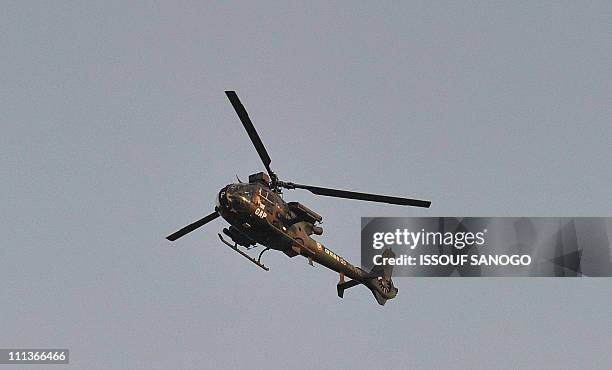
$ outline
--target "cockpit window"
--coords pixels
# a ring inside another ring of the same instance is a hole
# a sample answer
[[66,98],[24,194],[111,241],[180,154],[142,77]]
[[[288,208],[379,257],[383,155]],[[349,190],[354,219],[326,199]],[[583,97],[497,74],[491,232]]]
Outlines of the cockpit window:
[[285,209],[285,204],[280,196],[276,193],[265,188],[259,188],[257,191],[258,197],[262,202],[266,203],[270,206],[272,206],[281,211]]
[[250,200],[253,193],[253,190],[251,186],[244,184],[231,184],[227,189],[227,191],[228,195],[233,196],[241,196]]
[[271,202],[278,205],[279,204],[281,203],[281,200],[277,193],[275,193],[271,191],[268,194],[267,199]]
[[273,196],[273,193],[268,190],[264,188],[260,188],[259,187],[258,192],[262,200],[267,202],[268,203],[274,203],[275,200]]

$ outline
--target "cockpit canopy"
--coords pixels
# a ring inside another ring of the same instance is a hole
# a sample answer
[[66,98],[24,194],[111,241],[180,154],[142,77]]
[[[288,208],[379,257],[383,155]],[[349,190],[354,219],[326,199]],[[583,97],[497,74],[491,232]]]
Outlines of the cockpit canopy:
[[219,203],[224,203],[222,197],[226,200],[228,205],[233,205],[233,209],[241,203],[245,204],[249,203],[260,204],[264,204],[267,209],[271,210],[274,208],[280,209],[286,212],[287,206],[280,196],[272,191],[268,188],[257,183],[238,183],[236,184],[231,184],[222,189],[218,197],[221,202]]
[[230,196],[243,196],[250,200],[251,200],[253,194],[256,189],[254,188],[256,187],[251,184],[230,184],[226,189],[227,194]]

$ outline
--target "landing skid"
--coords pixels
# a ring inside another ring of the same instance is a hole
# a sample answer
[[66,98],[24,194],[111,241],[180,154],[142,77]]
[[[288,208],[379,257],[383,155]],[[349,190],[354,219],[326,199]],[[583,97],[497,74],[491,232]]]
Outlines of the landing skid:
[[[239,249],[238,250],[238,246],[236,243],[233,245],[224,239],[221,234],[218,234],[218,235],[222,242],[228,246],[235,251],[266,271],[269,271],[269,268],[264,265],[260,262],[261,257],[265,251],[269,249],[269,248],[264,249],[259,255],[258,259],[257,260],[247,254]],[[248,247],[247,250],[249,249]]]

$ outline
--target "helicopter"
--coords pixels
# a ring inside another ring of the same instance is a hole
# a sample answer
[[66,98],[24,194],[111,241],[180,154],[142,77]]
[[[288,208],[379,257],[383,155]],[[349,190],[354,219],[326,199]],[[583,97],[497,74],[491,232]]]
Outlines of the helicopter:
[[[315,262],[338,273],[337,294],[342,299],[344,290],[361,284],[367,287],[373,294],[377,302],[382,305],[397,295],[398,291],[391,278],[393,265],[377,265],[369,272],[351,264],[342,257],[311,237],[311,235],[323,235],[322,216],[298,202],[286,202],[282,196],[282,189],[304,189],[316,195],[428,208],[432,205],[430,201],[342,190],[281,181],[270,166],[271,159],[248,114],[235,91],[224,91],[238,116],[267,171],[253,174],[248,177],[248,183],[241,182],[229,184],[221,189],[216,197],[214,212],[188,225],[166,237],[170,241],[174,241],[219,217],[224,219],[231,225],[221,231],[233,242],[228,241],[219,232],[218,236],[223,243],[264,270],[270,269],[261,262],[262,255],[269,250],[281,251],[289,257],[304,256],[312,267]],[[260,246],[264,247],[256,259],[238,247],[242,247],[247,251]],[[382,258],[393,258],[394,254],[390,248],[382,252]]]

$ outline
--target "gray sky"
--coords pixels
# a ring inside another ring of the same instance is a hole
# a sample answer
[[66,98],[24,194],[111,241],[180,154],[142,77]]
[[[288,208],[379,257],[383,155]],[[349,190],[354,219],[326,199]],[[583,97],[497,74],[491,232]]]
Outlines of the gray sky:
[[606,1],[384,3],[229,3],[3,2],[0,18],[0,158],[1,230],[3,237],[0,265],[0,347],[70,347],[72,368],[170,369],[205,368],[607,368],[611,367],[610,279],[490,279],[398,278],[399,297],[380,308],[365,287],[348,290],[343,301],[336,296],[337,275],[320,266],[310,267],[305,260],[271,253],[263,258],[272,271],[265,273],[220,244],[216,234],[226,224],[220,219],[171,245],[163,237],[211,211],[215,194],[224,185],[263,168],[223,90],[237,90],[271,155],[273,168],[287,181],[429,199],[434,204],[427,210],[326,198],[289,190],[285,198],[300,201],[324,216],[325,234],[318,239],[350,261],[359,262],[360,216],[609,216],[612,202],[610,161],[612,80],[612,4]]

